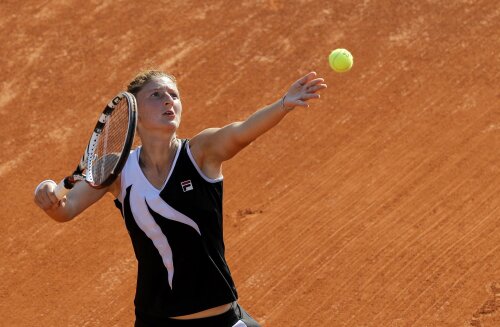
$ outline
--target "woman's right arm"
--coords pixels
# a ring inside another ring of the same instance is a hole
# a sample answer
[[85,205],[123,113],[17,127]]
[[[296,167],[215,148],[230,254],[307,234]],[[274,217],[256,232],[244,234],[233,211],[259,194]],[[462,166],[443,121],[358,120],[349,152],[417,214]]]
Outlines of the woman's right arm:
[[34,201],[44,212],[54,220],[60,222],[70,221],[79,214],[103,197],[107,191],[111,191],[117,186],[115,185],[101,189],[95,189],[85,182],[78,182],[63,199],[58,200],[54,193],[54,190],[57,185],[52,181],[46,181],[40,184],[35,193]]

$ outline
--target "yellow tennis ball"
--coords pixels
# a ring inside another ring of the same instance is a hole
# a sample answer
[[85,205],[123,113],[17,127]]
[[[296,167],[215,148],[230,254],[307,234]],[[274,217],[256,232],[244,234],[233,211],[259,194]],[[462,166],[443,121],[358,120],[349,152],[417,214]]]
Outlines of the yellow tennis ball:
[[329,56],[329,63],[331,67],[335,72],[339,72],[339,73],[348,71],[352,68],[353,64],[353,57],[349,51],[345,49],[341,48],[332,51]]

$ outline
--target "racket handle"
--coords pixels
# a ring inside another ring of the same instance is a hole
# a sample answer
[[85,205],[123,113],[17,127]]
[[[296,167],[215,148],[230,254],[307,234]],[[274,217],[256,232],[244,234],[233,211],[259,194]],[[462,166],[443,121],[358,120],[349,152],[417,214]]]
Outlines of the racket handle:
[[65,179],[63,179],[56,187],[54,190],[54,193],[56,197],[60,200],[71,190],[65,187]]

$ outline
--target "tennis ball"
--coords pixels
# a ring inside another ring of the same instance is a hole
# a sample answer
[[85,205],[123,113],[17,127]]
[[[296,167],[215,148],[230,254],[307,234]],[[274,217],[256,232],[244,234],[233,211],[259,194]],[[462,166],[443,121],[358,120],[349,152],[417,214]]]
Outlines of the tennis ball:
[[351,54],[348,50],[340,48],[332,51],[329,56],[329,63],[331,67],[335,72],[339,72],[339,73],[348,71],[352,68],[353,64],[353,58]]

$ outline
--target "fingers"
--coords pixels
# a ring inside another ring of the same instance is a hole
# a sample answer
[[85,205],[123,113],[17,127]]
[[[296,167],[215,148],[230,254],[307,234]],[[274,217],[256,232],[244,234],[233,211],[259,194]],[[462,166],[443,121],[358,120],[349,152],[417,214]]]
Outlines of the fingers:
[[317,77],[317,73],[313,71],[305,75],[295,82],[290,88],[283,99],[283,106],[288,107],[293,107],[297,106],[304,107],[309,107],[308,100],[320,98],[320,95],[316,93],[327,88],[324,78]]
[[324,79],[322,78],[316,78],[307,82],[308,85],[312,85],[319,84],[324,82]]
[[304,107],[308,108],[306,107],[309,107],[309,104],[305,101],[301,100],[297,100],[296,102],[295,100],[294,106]]
[[305,95],[301,98],[303,100],[318,99],[320,98],[320,95],[315,93],[309,93]]
[[327,88],[327,85],[325,84],[317,84],[319,85],[314,85],[307,87],[306,91],[309,93],[314,93],[323,89]]
[[322,87],[318,89],[326,88],[327,86],[324,82],[326,81],[322,78],[316,78],[312,80],[311,80],[305,84],[305,87],[309,89],[316,86],[320,86],[321,85]]
[[327,88],[327,86],[324,82],[324,79],[320,78],[316,78],[308,82],[304,87],[304,93],[301,97],[302,100],[307,100],[320,98],[320,95],[315,93],[319,91]]
[[323,82],[325,82],[323,78],[319,78],[315,79],[307,83],[306,85],[309,87],[317,85],[322,85],[326,86],[327,85]]
[[46,195],[48,194],[43,191],[39,192],[42,193],[39,197],[35,198],[35,202],[41,209],[46,210],[51,210],[56,208],[60,206],[61,202],[56,198],[55,200],[51,197]]
[[305,85],[312,80],[317,76],[317,73],[315,72],[310,72],[302,77],[293,84],[299,84],[297,85],[303,86]]
[[57,198],[54,193],[55,186],[56,186],[55,182],[51,181],[45,181],[41,182],[35,191],[35,196],[34,201],[40,208],[44,210],[48,210],[57,208],[60,204],[60,202]]
[[310,72],[295,82],[293,85],[294,86],[300,89],[309,88],[318,85],[322,85],[321,89],[326,88],[327,86],[324,82],[324,78],[316,78],[317,74],[316,72]]
[[302,91],[311,92],[316,92],[323,89],[327,88],[327,85],[323,82],[325,82],[323,78],[313,78],[317,76],[316,72],[312,72],[303,77],[303,78],[299,79],[296,83],[300,88]]

